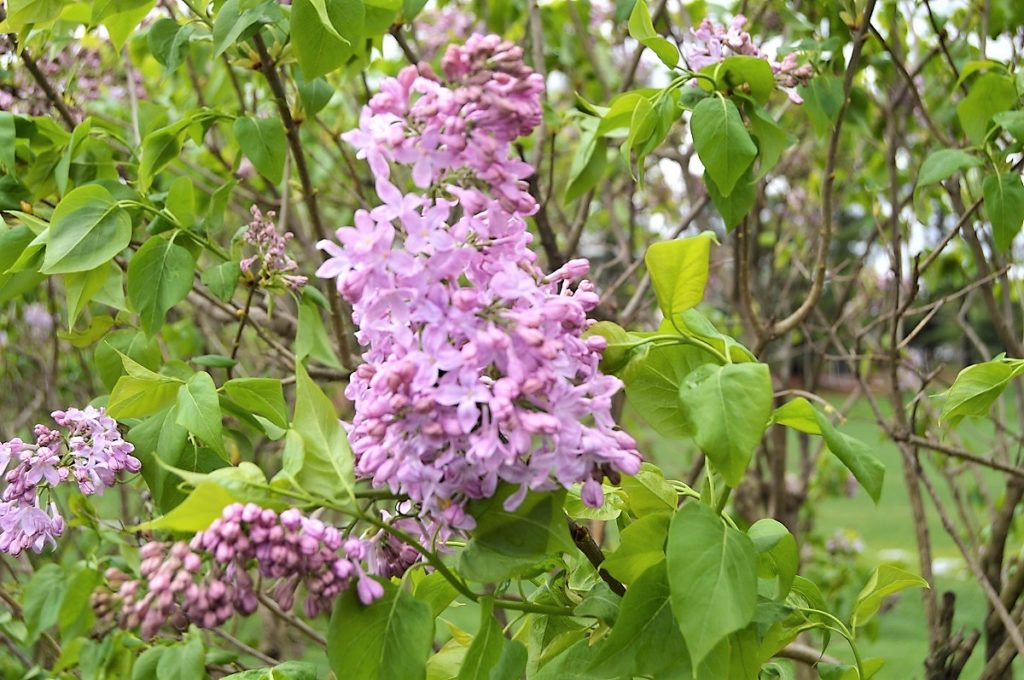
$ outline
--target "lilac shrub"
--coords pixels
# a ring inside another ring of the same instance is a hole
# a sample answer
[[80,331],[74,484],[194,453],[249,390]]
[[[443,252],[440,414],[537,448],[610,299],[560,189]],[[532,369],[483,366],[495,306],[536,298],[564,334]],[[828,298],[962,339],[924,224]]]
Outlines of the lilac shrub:
[[[511,143],[540,124],[543,80],[522,62],[522,49],[494,35],[474,35],[462,46],[450,46],[442,61],[443,78],[424,65],[403,69],[396,78],[387,78],[361,114],[359,127],[343,136],[374,169],[380,206],[355,213],[354,226],[337,230],[339,244],[326,240],[318,245],[331,256],[316,274],[337,280],[338,291],[352,304],[358,339],[367,350],[345,393],[356,405],[349,433],[358,473],[421,504],[423,515],[454,529],[471,529],[475,521],[464,511],[467,500],[493,496],[500,481],[520,486],[505,504],[514,509],[529,490],[548,490],[584,482],[583,496],[589,505],[602,504],[601,478],[638,471],[640,460],[634,440],[614,424],[611,401],[622,383],[597,371],[605,339],[583,336],[598,298],[590,282],[578,280],[588,272],[587,260],[572,260],[548,276],[538,266],[525,219],[538,208],[524,181],[535,169],[511,155]],[[405,194],[390,179],[397,168],[408,168],[419,191]]]

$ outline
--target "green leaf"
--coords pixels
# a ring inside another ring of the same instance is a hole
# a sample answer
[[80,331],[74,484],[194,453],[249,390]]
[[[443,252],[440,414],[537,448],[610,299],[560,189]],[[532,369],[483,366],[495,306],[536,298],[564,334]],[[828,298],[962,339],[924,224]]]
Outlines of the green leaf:
[[194,186],[191,179],[185,175],[173,180],[169,186],[165,202],[165,207],[175,217],[182,228],[188,229],[195,225],[196,210]]
[[64,4],[64,0],[7,0],[7,30],[13,33],[20,33],[27,24],[43,24],[53,21],[60,15]]
[[114,325],[114,319],[108,315],[100,315],[91,317],[89,326],[84,329],[58,333],[59,337],[68,341],[75,347],[81,349],[89,346],[95,343],[103,337]]
[[573,612],[575,616],[592,618],[596,619],[609,626],[614,624],[619,614],[622,598],[614,593],[606,583],[602,581],[596,584],[584,597],[583,601],[576,606]]
[[880,565],[857,597],[851,621],[851,627],[855,628],[868,622],[878,611],[884,599],[890,595],[908,588],[917,587],[929,588],[928,582],[919,576],[906,571],[892,565]]
[[673,511],[677,508],[678,493],[665,479],[663,472],[656,466],[648,462],[643,462],[637,474],[623,476],[621,484],[623,490],[627,494],[630,510],[639,517],[651,513],[658,513],[668,511]]
[[664,64],[670,68],[675,68],[679,61],[679,52],[675,45],[658,35],[655,31],[648,7],[645,0],[637,0],[630,15],[628,22],[629,35],[646,47],[652,50]]
[[985,209],[993,228],[993,234],[996,247],[1003,252],[1007,251],[1024,223],[1024,186],[1019,173],[985,177],[982,186]]
[[226,302],[231,300],[241,275],[239,261],[230,260],[204,270],[200,277],[203,284],[219,299]]
[[362,39],[365,17],[365,9],[361,0],[295,0],[292,5],[291,16],[292,43],[295,47],[299,63],[305,78],[310,80],[330,72],[345,64],[352,55]]
[[150,133],[143,139],[138,172],[138,190],[145,193],[149,188],[155,175],[173,160],[179,157],[181,150],[181,126],[174,125],[156,130]]
[[780,522],[770,518],[764,518],[756,522],[749,528],[747,533],[753,544],[759,559],[758,576],[777,580],[778,586],[774,593],[761,593],[773,599],[782,599],[790,592],[799,564],[799,554],[796,539]]
[[223,680],[318,680],[320,676],[316,664],[297,661],[289,661],[271,668],[255,669],[224,676]]
[[97,293],[104,287],[111,272],[110,264],[106,263],[91,271],[70,273],[64,275],[64,285],[69,331],[73,329],[76,321],[82,312]]
[[771,420],[773,424],[782,425],[807,434],[822,435],[815,409],[805,397],[796,397],[774,411]]
[[236,140],[244,153],[252,162],[257,171],[273,184],[278,184],[282,181],[286,150],[286,139],[284,127],[279,118],[262,118],[240,117],[234,120],[233,130]]
[[136,362],[152,370],[159,369],[162,359],[159,346],[154,338],[147,338],[144,333],[129,329],[122,329],[110,333],[97,345],[94,356],[96,368],[102,382],[109,389],[113,389],[119,377],[125,373],[121,354],[127,355]]
[[458,675],[458,680],[488,680],[491,671],[497,664],[504,650],[505,642],[501,627],[493,615],[493,609],[494,603],[492,598],[487,597],[480,600],[480,624],[477,633],[467,651]]
[[455,588],[444,574],[436,571],[429,572],[419,569],[412,572],[413,594],[417,599],[429,605],[434,617],[440,616],[449,607],[459,594]]
[[670,526],[667,547],[667,565],[672,609],[693,663],[700,663],[709,652],[728,635],[745,627],[753,618],[757,601],[757,558],[753,543],[747,535],[727,525],[710,507],[698,502],[687,502],[674,516]]
[[750,166],[757,154],[757,148],[746,129],[735,104],[724,96],[713,96],[703,100],[694,107],[690,121],[691,132],[697,154],[723,196],[728,197],[739,179]]
[[[15,148],[16,140],[16,128],[14,115],[7,111],[0,111],[0,168],[11,174],[14,172],[16,160],[16,152]],[[0,273],[4,268],[0,266]]]
[[220,8],[215,18],[212,31],[213,37],[214,57],[218,57],[230,47],[237,42],[239,38],[253,26],[269,19],[269,11],[272,3],[234,0],[227,0]]
[[357,597],[355,588],[350,588],[337,600],[329,624],[327,653],[330,666],[337,677],[349,680],[415,680],[425,677],[426,660],[430,654],[433,640],[433,617],[429,607],[389,582],[383,582],[384,596],[368,606],[361,605]]
[[53,212],[42,270],[43,274],[71,273],[92,270],[107,262],[127,247],[131,241],[132,223],[129,214],[117,204],[108,190],[98,185],[92,184],[78,187],[67,194]]
[[638,415],[662,436],[678,439],[693,436],[692,422],[686,417],[683,404],[679,401],[679,390],[686,376],[695,369],[707,363],[707,355],[696,347],[681,344],[654,347],[630,362],[620,376],[625,384],[627,400]]
[[601,355],[600,367],[603,373],[615,374],[628,364],[631,359],[643,351],[639,349],[648,344],[648,340],[641,336],[630,334],[620,326],[610,321],[603,320],[596,323],[585,331],[585,336],[598,335],[604,338],[607,344]]
[[220,518],[224,508],[238,501],[229,491],[215,482],[201,482],[180,504],[164,515],[136,527],[136,531],[148,531],[160,529],[182,532],[195,533],[207,529],[214,520]]
[[884,481],[885,466],[875,455],[871,448],[864,443],[837,430],[825,415],[815,409],[815,414],[825,442],[829,449],[854,476],[875,502],[879,501]]
[[648,248],[645,257],[645,263],[649,271],[657,299],[665,318],[671,318],[675,315],[696,306],[703,298],[708,278],[711,242],[716,242],[713,232],[704,232],[696,236],[655,243]]
[[723,196],[714,182],[709,173],[705,172],[704,181],[713,204],[721,216],[728,232],[737,226],[753,207],[756,199],[756,187],[753,182],[751,170],[749,167],[728,197]]
[[603,677],[612,677],[641,675],[649,677],[690,677],[689,663],[678,627],[673,619],[673,605],[671,601],[669,581],[665,562],[659,562],[646,570],[628,589],[623,599],[618,617],[607,640],[589,666],[590,671],[599,671]]
[[774,121],[767,111],[758,106],[750,106],[750,123],[758,148],[759,165],[758,172],[754,177],[754,181],[760,181],[776,166],[783,152],[792,142],[790,135]]
[[632,584],[653,566],[665,559],[665,544],[668,533],[671,515],[668,511],[644,515],[624,528],[621,533],[619,547],[607,557],[601,566],[610,574],[623,583]]
[[31,643],[37,639],[41,632],[57,624],[62,602],[67,586],[67,578],[60,566],[51,563],[43,565],[35,571],[25,587],[22,599],[26,642]]
[[155,236],[147,240],[129,261],[127,271],[127,292],[129,301],[140,317],[142,328],[150,336],[160,329],[169,310],[186,297],[192,287],[195,261],[190,252],[169,239]]
[[593,188],[603,176],[607,163],[607,143],[605,139],[597,134],[598,121],[593,118],[586,118],[582,124],[583,130],[579,144],[570,169],[569,181],[565,191],[564,201],[568,203],[574,200]]
[[172,649],[160,656],[156,669],[156,680],[194,680],[206,678],[205,657],[205,648],[201,638],[193,633],[184,644],[175,645]]
[[922,164],[918,175],[916,187],[919,188],[945,180],[961,170],[982,165],[982,160],[970,153],[960,149],[941,149],[928,155]]
[[514,510],[506,510],[503,503],[518,489],[510,484],[502,484],[492,497],[471,502],[467,510],[477,521],[472,538],[461,556],[460,566],[465,577],[481,582],[498,582],[524,568],[532,567],[546,556],[560,552],[571,552],[577,549],[569,534],[563,507],[565,491],[549,492],[530,492]]
[[773,390],[767,365],[758,363],[705,365],[687,376],[680,388],[679,397],[693,425],[697,445],[706,455],[711,465],[720,472],[728,485],[734,487],[742,480],[753,452],[761,440],[772,412]]
[[191,432],[225,459],[227,459],[227,454],[224,448],[222,432],[222,416],[216,386],[211,376],[205,372],[196,372],[177,393],[177,423]]
[[953,427],[966,416],[986,416],[995,402],[1003,392],[1011,380],[1021,374],[1024,369],[1024,364],[996,360],[969,366],[960,371],[950,388],[943,394],[944,398],[939,420],[946,421]]
[[90,601],[92,593],[101,578],[99,572],[81,562],[66,581],[67,589],[61,601],[58,616],[59,627],[62,639],[66,641],[78,636],[88,634],[95,619]]
[[354,499],[354,487],[353,456],[333,403],[310,378],[301,363],[296,364],[296,400],[292,423],[294,431],[301,437],[303,457],[301,466],[295,474],[294,479],[302,489],[346,504]]
[[798,87],[798,92],[805,102],[804,108],[807,112],[817,135],[821,137],[833,129],[844,100],[843,82],[836,76],[824,75],[813,78],[807,85]]
[[[719,91],[730,93],[737,91],[750,94],[757,103],[765,104],[776,89],[776,80],[769,63],[765,58],[743,55],[735,55],[703,68],[701,72],[709,75],[716,81]],[[711,83],[701,78],[697,83],[705,90],[711,91],[712,87]]]
[[332,344],[326,330],[316,301],[313,297],[313,287],[307,287],[303,292],[299,307],[298,329],[296,334],[294,350],[297,358],[301,360],[312,357],[324,365],[340,369],[342,366],[333,349]]
[[230,380],[224,383],[223,388],[228,397],[243,408],[266,418],[276,425],[282,428],[288,428],[288,415],[281,382],[271,378],[240,378]]
[[982,75],[973,82],[966,97],[957,104],[956,111],[961,126],[972,144],[981,145],[985,140],[992,118],[995,113],[1013,108],[1017,100],[1017,93],[1012,80],[1004,74],[990,72]]
[[994,115],[993,120],[996,124],[1008,131],[1018,142],[1024,142],[1024,111],[1004,111]]

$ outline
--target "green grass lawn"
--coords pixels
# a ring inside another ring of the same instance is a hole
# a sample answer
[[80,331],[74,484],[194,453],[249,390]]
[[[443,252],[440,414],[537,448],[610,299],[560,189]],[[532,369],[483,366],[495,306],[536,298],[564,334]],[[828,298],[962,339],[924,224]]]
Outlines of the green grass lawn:
[[[864,543],[862,562],[870,567],[884,562],[898,563],[915,573],[919,572],[915,537],[898,448],[884,437],[866,401],[858,402],[840,429],[872,446],[887,468],[883,494],[877,507],[861,489],[853,497],[829,496],[813,503],[815,517],[814,534],[827,537],[840,530],[852,530]],[[898,597],[891,607],[879,617],[875,639],[861,639],[860,644],[864,657],[884,657],[888,663],[877,677],[910,680],[923,677],[922,663],[927,647],[927,635],[922,600],[919,592],[909,591]],[[957,597],[954,631],[961,626],[976,627],[983,621],[986,610],[985,596],[971,577],[954,542],[943,529],[936,513],[926,498],[938,591],[954,591]],[[664,441],[642,425],[631,428],[645,452],[671,476],[678,478],[689,466],[694,452],[683,443]],[[983,456],[991,453],[982,447],[992,430],[986,422],[962,422],[958,431],[965,441],[980,443],[971,447]],[[980,671],[983,652],[980,642],[962,678],[976,677]],[[983,473],[982,477],[996,499],[1000,496],[1003,485],[997,473]],[[948,490],[940,475],[929,464],[930,476],[953,514]],[[850,658],[840,641],[833,640],[829,652],[846,660]],[[1012,537],[1007,552],[1013,554],[1022,548],[1018,538]],[[841,394],[830,400],[836,406],[845,400]],[[627,416],[627,422],[636,420]]]

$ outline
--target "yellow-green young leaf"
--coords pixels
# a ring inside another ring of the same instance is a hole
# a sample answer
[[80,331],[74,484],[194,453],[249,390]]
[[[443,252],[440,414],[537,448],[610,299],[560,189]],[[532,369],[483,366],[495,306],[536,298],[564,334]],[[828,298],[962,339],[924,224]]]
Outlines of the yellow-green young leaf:
[[166,208],[177,220],[179,225],[183,228],[189,228],[195,225],[195,194],[192,180],[186,176],[181,176],[171,182],[165,201]]
[[284,127],[279,118],[260,118],[240,117],[235,120],[233,127],[235,137],[242,150],[253,164],[257,171],[273,184],[279,184],[282,178],[286,151],[286,139]]
[[102,0],[93,4],[92,24],[102,24],[106,29],[115,48],[119,52],[129,37],[155,4],[155,0]]
[[884,599],[890,595],[908,588],[917,587],[929,588],[927,581],[915,574],[911,573],[892,565],[882,565],[877,568],[868,582],[859,594],[855,603],[851,623],[853,629],[868,622],[878,611]]
[[192,286],[195,262],[189,251],[165,238],[154,236],[145,242],[129,261],[127,271],[127,286],[128,300],[140,317],[142,329],[151,336],[162,326],[168,310],[186,297]]
[[216,482],[202,482],[192,491],[186,499],[166,514],[136,527],[137,531],[149,531],[159,529],[183,532],[197,532],[205,530],[216,519],[220,517],[224,508],[238,500],[227,490]]
[[217,389],[211,376],[205,372],[196,372],[177,393],[177,423],[191,432],[222,457],[227,458],[222,435],[222,418]]
[[637,349],[649,343],[645,338],[630,334],[612,321],[599,321],[586,330],[585,336],[598,335],[604,338],[607,344],[601,355],[600,368],[605,374],[613,374],[625,367]]
[[885,466],[875,455],[871,448],[863,442],[837,430],[823,413],[815,409],[815,415],[824,440],[829,449],[852,474],[877,504],[880,498],[884,481]]
[[691,133],[698,156],[723,196],[728,198],[737,182],[751,165],[757,154],[757,148],[750,136],[734,103],[724,96],[716,95],[702,100],[695,106],[690,119]]
[[1021,374],[1024,364],[996,360],[969,366],[960,371],[950,388],[942,395],[944,399],[939,420],[947,421],[950,425],[955,425],[966,416],[984,416],[988,414],[993,404],[1013,378]]
[[1013,82],[1007,75],[991,72],[982,75],[972,83],[967,96],[956,105],[957,115],[961,126],[972,144],[979,145],[984,141],[990,126],[993,114],[1013,108],[1017,100],[1017,94]]
[[646,570],[630,587],[622,600],[620,612],[607,640],[587,667],[592,670],[600,670],[600,677],[613,677],[641,675],[646,677],[691,678],[690,664],[677,627],[673,619],[669,581],[664,562],[659,562]]
[[771,420],[773,424],[785,426],[803,433],[818,435],[822,434],[814,407],[804,397],[796,397],[774,411]]
[[[11,112],[3,111],[0,114],[0,168],[9,173],[13,173],[16,160],[15,152],[16,126],[14,116]],[[5,268],[0,266],[0,274]]]
[[742,480],[754,450],[761,440],[772,412],[773,390],[767,365],[758,363],[735,364],[702,366],[687,376],[680,388],[679,397],[695,432],[694,439],[714,469],[720,472],[728,485],[735,488]]
[[492,598],[486,597],[480,601],[480,624],[471,644],[468,649],[456,680],[489,680],[491,671],[497,664],[505,647],[505,640],[501,627],[493,615],[493,609],[494,603]]
[[292,42],[305,78],[310,80],[330,72],[345,64],[352,55],[362,39],[365,19],[365,8],[361,0],[294,0],[291,12],[291,22]]
[[8,30],[13,33],[18,33],[29,24],[43,24],[55,20],[60,14],[64,5],[64,0],[7,0],[7,20]]
[[651,513],[673,511],[677,506],[678,494],[674,487],[667,482],[661,469],[649,462],[643,462],[636,475],[629,475],[623,476],[621,484],[622,490],[627,494],[630,511],[639,517]]
[[175,400],[182,383],[170,378],[159,380],[148,380],[129,375],[122,375],[117,381],[111,393],[106,412],[113,418],[119,419],[143,417],[154,414]]
[[624,528],[621,533],[619,547],[607,557],[601,566],[617,579],[626,584],[632,584],[652,566],[665,560],[665,545],[671,517],[670,511],[665,511],[644,515]]
[[647,48],[651,49],[666,66],[673,69],[679,62],[679,52],[675,45],[658,35],[654,28],[647,4],[644,0],[637,0],[630,15],[628,22],[628,29],[631,36]]
[[108,190],[98,185],[83,185],[69,192],[59,203],[53,213],[43,262],[42,273],[49,274],[80,272],[92,270],[107,262],[129,245],[132,231],[132,223],[129,214],[117,204]]
[[327,653],[330,667],[338,677],[348,680],[421,680],[425,677],[426,663],[434,637],[434,618],[429,606],[388,581],[381,583],[385,595],[367,607],[359,601],[355,588],[349,588],[337,600],[329,623]]
[[655,243],[646,251],[645,260],[659,305],[666,319],[694,307],[702,300],[708,279],[711,242],[716,242],[713,232],[704,232],[698,236]]
[[989,176],[984,179],[982,186],[985,210],[993,229],[994,240],[997,248],[1002,251],[1007,251],[1024,223],[1024,188],[1019,172],[995,176]]
[[[701,72],[709,75],[715,80],[719,91],[728,93],[743,87],[758,103],[765,104],[776,88],[775,78],[767,59],[743,55],[735,55],[701,69]],[[698,83],[704,90],[712,91],[712,83],[701,78]]]
[[757,602],[757,556],[752,542],[747,535],[727,525],[710,507],[699,502],[688,502],[672,517],[667,544],[667,567],[672,609],[693,663],[699,664],[716,645],[730,634],[747,626],[753,618]]

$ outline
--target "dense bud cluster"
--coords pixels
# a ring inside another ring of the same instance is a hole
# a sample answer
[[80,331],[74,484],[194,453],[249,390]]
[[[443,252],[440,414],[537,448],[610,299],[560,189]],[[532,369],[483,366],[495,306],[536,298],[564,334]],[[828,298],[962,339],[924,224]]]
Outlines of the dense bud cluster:
[[685,56],[690,67],[697,70],[719,62],[732,55],[743,55],[763,59],[769,63],[779,87],[786,91],[791,101],[802,104],[802,99],[796,92],[794,88],[809,81],[813,74],[813,69],[809,64],[799,65],[796,53],[787,54],[780,62],[772,59],[755,45],[749,33],[742,30],[748,20],[742,15],[736,15],[731,22],[729,28],[714,23],[705,18],[698,28],[691,31],[693,41],[684,45]]
[[[52,489],[67,480],[75,481],[82,492],[88,495],[99,494],[116,482],[117,474],[123,471],[136,472],[141,468],[140,462],[132,454],[133,446],[122,438],[115,421],[104,413],[104,409],[89,406],[84,409],[73,409],[52,412],[56,423],[67,430],[66,440],[58,431],[39,424],[34,427],[35,443],[29,444],[17,438],[0,444],[0,474],[5,473],[6,486],[0,494],[0,550],[16,556],[28,548],[38,553],[48,544],[55,545],[55,539],[63,533],[64,521],[52,497]],[[44,494],[49,494],[48,507],[44,508]]]
[[307,284],[307,277],[296,274],[299,265],[286,253],[287,244],[294,237],[291,232],[279,233],[274,222],[275,213],[271,211],[264,215],[257,206],[253,205],[250,211],[253,219],[248,225],[242,237],[245,242],[254,248],[256,253],[239,261],[241,270],[249,274],[260,285],[265,287],[279,283],[296,290]]
[[[349,433],[359,472],[421,504],[425,516],[454,528],[471,528],[474,522],[464,511],[465,500],[492,496],[500,480],[521,486],[506,504],[515,508],[529,489],[548,489],[586,482],[585,498],[592,506],[601,504],[600,479],[607,473],[637,471],[640,462],[633,439],[615,427],[610,404],[621,382],[596,370],[605,340],[581,337],[598,298],[588,281],[570,286],[589,270],[586,260],[572,260],[548,277],[538,268],[524,217],[537,210],[524,181],[534,168],[510,156],[510,143],[540,124],[542,79],[523,64],[521,49],[495,36],[472,35],[464,46],[450,46],[442,61],[444,80],[424,66],[406,68],[395,78],[386,79],[361,114],[359,127],[344,136],[374,168],[381,206],[355,213],[354,226],[337,230],[338,241],[319,244],[330,256],[317,275],[337,279],[338,290],[352,305],[365,360],[346,389],[357,410]],[[390,182],[392,165],[410,167],[413,182],[425,192],[404,194]]]
[[274,580],[273,599],[285,611],[293,608],[298,587],[304,587],[303,611],[310,618],[329,611],[333,600],[355,580],[360,601],[368,604],[383,595],[383,588],[362,566],[374,545],[359,538],[344,538],[338,529],[293,508],[280,513],[252,504],[229,504],[207,530],[198,533],[188,542],[149,542],[141,548],[140,578],[132,579],[117,569],[108,570],[107,577],[119,606],[111,606],[111,593],[101,593],[93,599],[96,610],[114,612],[120,626],[139,629],[144,637],[152,637],[165,623],[180,629],[190,623],[207,628],[219,626],[235,614],[250,615],[258,606],[257,590],[260,580]]

